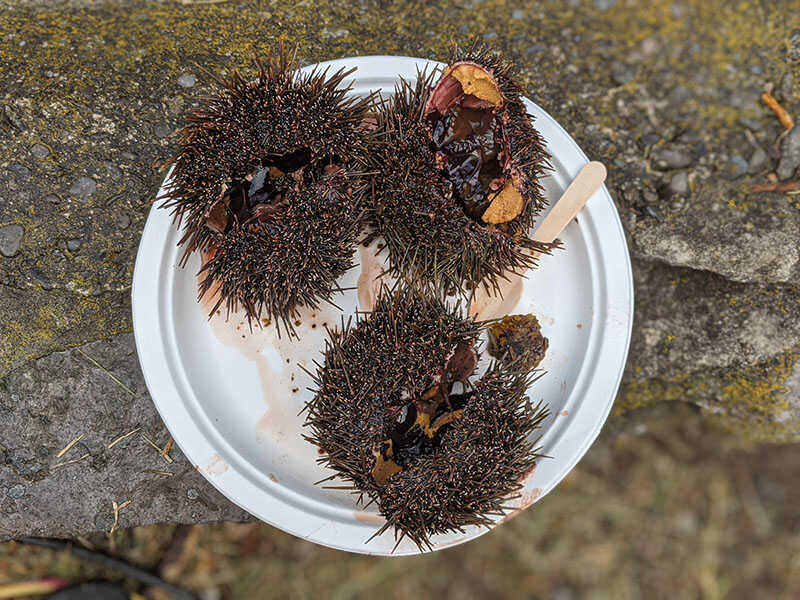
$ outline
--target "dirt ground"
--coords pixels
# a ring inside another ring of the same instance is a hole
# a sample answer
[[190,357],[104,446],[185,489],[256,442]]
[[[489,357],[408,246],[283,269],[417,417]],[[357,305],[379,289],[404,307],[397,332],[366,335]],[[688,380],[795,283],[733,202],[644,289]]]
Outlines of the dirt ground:
[[[370,598],[397,599],[430,597],[477,598],[629,599],[686,598],[799,599],[800,595],[800,455],[796,446],[750,446],[704,426],[695,414],[685,409],[634,428],[635,432],[598,442],[583,461],[558,488],[525,513],[472,543],[426,556],[390,559],[352,555],[306,543],[267,525],[231,523],[185,527],[166,525],[119,531],[110,539],[104,533],[75,541],[117,554],[197,593],[202,599],[315,598]],[[0,545],[0,584],[51,575],[77,582],[94,578],[120,579],[120,575],[88,565],[65,553],[8,543]],[[126,579],[128,588],[154,600],[166,597]]]

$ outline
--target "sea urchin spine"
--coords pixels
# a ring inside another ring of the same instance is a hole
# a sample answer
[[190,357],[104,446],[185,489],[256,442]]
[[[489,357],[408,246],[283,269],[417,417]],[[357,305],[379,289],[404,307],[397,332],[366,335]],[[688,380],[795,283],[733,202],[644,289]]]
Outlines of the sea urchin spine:
[[522,100],[520,86],[513,77],[511,63],[497,53],[476,44],[465,50],[455,49],[450,65],[434,85],[434,73],[420,74],[415,84],[401,81],[392,100],[381,105],[374,145],[368,158],[372,169],[378,171],[374,183],[374,201],[370,208],[370,222],[386,241],[392,270],[407,279],[421,281],[443,291],[470,291],[480,284],[496,289],[498,281],[509,272],[521,273],[535,265],[535,252],[548,252],[552,246],[536,242],[529,237],[535,217],[545,205],[539,178],[549,166],[543,139],[533,127]]
[[235,70],[228,76],[212,76],[216,85],[210,94],[199,98],[186,115],[188,123],[180,132],[175,153],[166,162],[174,166],[163,205],[172,209],[176,221],[183,226],[184,262],[193,251],[202,251],[208,260],[201,273],[201,294],[210,291],[217,294],[215,308],[224,303],[230,311],[243,307],[249,318],[279,320],[291,329],[292,316],[300,304],[315,308],[335,292],[335,280],[349,268],[362,221],[364,180],[352,165],[363,160],[368,135],[362,124],[373,99],[348,97],[342,82],[352,71],[340,70],[330,76],[326,71],[298,72],[292,59],[282,46],[279,54],[257,62],[258,77],[250,82]]
[[[541,405],[532,408],[525,394],[532,379],[526,370],[494,362],[482,376],[471,382],[477,363],[477,341],[481,325],[461,316],[458,308],[448,308],[438,297],[415,288],[402,287],[393,293],[384,288],[372,313],[329,335],[324,362],[315,374],[316,394],[308,406],[309,438],[325,455],[320,459],[351,485],[354,491],[375,500],[387,523],[378,533],[394,527],[398,542],[407,536],[421,548],[429,546],[431,535],[460,530],[469,525],[491,526],[494,517],[505,512],[506,503],[521,487],[521,481],[534,465],[538,454],[531,436],[548,414]],[[456,392],[456,382],[464,389]]]

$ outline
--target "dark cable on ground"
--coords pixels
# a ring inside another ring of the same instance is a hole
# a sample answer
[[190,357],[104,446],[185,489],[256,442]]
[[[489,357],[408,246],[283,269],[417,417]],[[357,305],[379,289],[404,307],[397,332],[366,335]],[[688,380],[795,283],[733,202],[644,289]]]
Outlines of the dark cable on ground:
[[143,569],[136,567],[125,561],[105,554],[78,547],[69,542],[58,540],[41,538],[25,537],[14,540],[19,543],[47,548],[60,551],[66,550],[81,559],[93,562],[107,568],[116,570],[131,578],[136,580],[147,586],[160,588],[164,590],[177,600],[197,600],[194,595],[168,583],[159,577]]

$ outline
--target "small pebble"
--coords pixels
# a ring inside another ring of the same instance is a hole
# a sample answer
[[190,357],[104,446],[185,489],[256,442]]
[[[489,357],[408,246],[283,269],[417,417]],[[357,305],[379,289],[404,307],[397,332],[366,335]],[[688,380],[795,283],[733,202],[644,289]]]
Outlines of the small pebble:
[[750,159],[747,172],[752,175],[759,173],[764,170],[769,166],[769,157],[765,151],[761,148],[757,148],[754,152]]
[[49,194],[45,196],[44,196],[43,200],[49,202],[53,203],[57,203],[61,200],[60,199],[57,195],[53,194]]
[[654,204],[659,201],[659,197],[657,193],[653,190],[648,188],[645,188],[642,194],[644,199],[647,204]]
[[793,62],[796,61],[800,61],[800,27],[792,31],[789,36],[788,59]]
[[16,174],[23,179],[29,179],[31,176],[31,171],[25,166],[19,163],[11,164],[10,170]]
[[777,170],[777,174],[780,180],[784,180],[789,179],[800,164],[800,125],[795,125],[783,139],[781,143],[781,158]]
[[87,177],[80,177],[69,187],[69,193],[82,201],[88,200],[95,192],[97,188],[97,184],[94,179]]
[[792,73],[787,71],[784,75],[781,80],[780,86],[780,90],[784,97],[788,102],[792,102],[795,100],[794,83],[794,78]]
[[67,241],[67,249],[71,252],[75,252],[81,248],[82,244],[82,240],[75,238]]
[[640,137],[638,140],[640,147],[645,148],[652,146],[658,142],[661,138],[660,134],[653,132],[648,132]]
[[199,493],[196,489],[192,488],[191,488],[187,490],[187,497],[191,500],[195,500],[199,498]]
[[24,230],[22,226],[16,224],[6,225],[7,226],[0,227],[0,254],[8,258],[15,256],[19,250],[20,244],[24,235]]
[[33,145],[30,149],[31,154],[36,158],[40,160],[45,158],[50,155],[50,150],[46,146],[37,143]]
[[122,176],[122,171],[114,164],[110,162],[105,162],[104,166],[107,172],[111,179],[115,181],[119,180]]
[[18,484],[10,488],[7,494],[9,497],[17,499],[22,498],[25,494],[26,490],[23,485]]
[[729,159],[727,167],[727,174],[729,179],[735,179],[747,173],[748,167],[748,163],[741,155],[734,155]]
[[169,135],[172,130],[171,126],[168,123],[162,122],[155,125],[154,130],[155,136],[158,138],[163,138]]
[[617,0],[593,0],[593,4],[596,9],[605,12],[611,9],[617,4]]
[[524,19],[525,15],[524,11],[520,9],[514,9],[511,14],[511,18],[515,20],[520,20]]
[[116,222],[117,227],[121,229],[127,229],[131,223],[131,217],[124,213],[119,215]]
[[37,283],[45,290],[51,290],[54,286],[52,282],[43,272],[36,267],[26,270],[26,275],[32,280]]
[[619,85],[623,85],[631,81],[635,77],[636,69],[631,65],[619,62],[614,62],[611,67],[611,72],[613,80]]
[[685,150],[680,149],[658,148],[652,152],[653,165],[656,169],[663,170],[676,169],[688,167],[692,162],[691,155]]
[[185,88],[191,88],[196,84],[197,80],[194,74],[187,74],[185,73],[178,77],[178,84]]
[[646,205],[643,210],[646,215],[654,218],[660,222],[665,221],[665,218],[661,212],[656,208],[652,206]]
[[673,175],[667,188],[674,194],[679,195],[683,195],[687,194],[689,190],[688,173],[686,170],[681,170]]
[[658,52],[660,48],[660,44],[657,38],[649,37],[642,40],[641,45],[641,52],[646,56],[653,56]]

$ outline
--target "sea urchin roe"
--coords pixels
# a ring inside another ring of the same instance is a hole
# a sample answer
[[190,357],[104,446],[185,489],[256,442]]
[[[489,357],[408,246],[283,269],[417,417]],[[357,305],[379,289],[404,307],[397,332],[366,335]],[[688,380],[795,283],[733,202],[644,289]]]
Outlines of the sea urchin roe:
[[460,83],[465,94],[474,96],[481,100],[485,100],[493,105],[500,105],[502,102],[502,96],[498,87],[489,74],[479,66],[464,63],[456,66],[451,70],[449,74]]
[[375,458],[375,464],[372,471],[372,476],[378,485],[385,485],[389,477],[402,470],[402,467],[393,460],[393,440],[388,440],[382,444],[380,450],[374,452]]
[[548,339],[542,335],[540,324],[535,316],[529,314],[525,315],[509,315],[489,327],[489,342],[488,353],[505,364],[527,371],[531,371],[537,367],[543,359],[549,344]]
[[458,62],[448,68],[432,92],[426,106],[426,113],[433,127],[431,148],[436,154],[437,164],[452,184],[455,197],[462,203],[465,213],[473,220],[482,224],[499,225],[513,220],[525,210],[526,201],[518,188],[519,182],[511,176],[519,166],[515,166],[506,145],[505,131],[510,115],[505,98],[491,71],[478,64],[470,62]]

